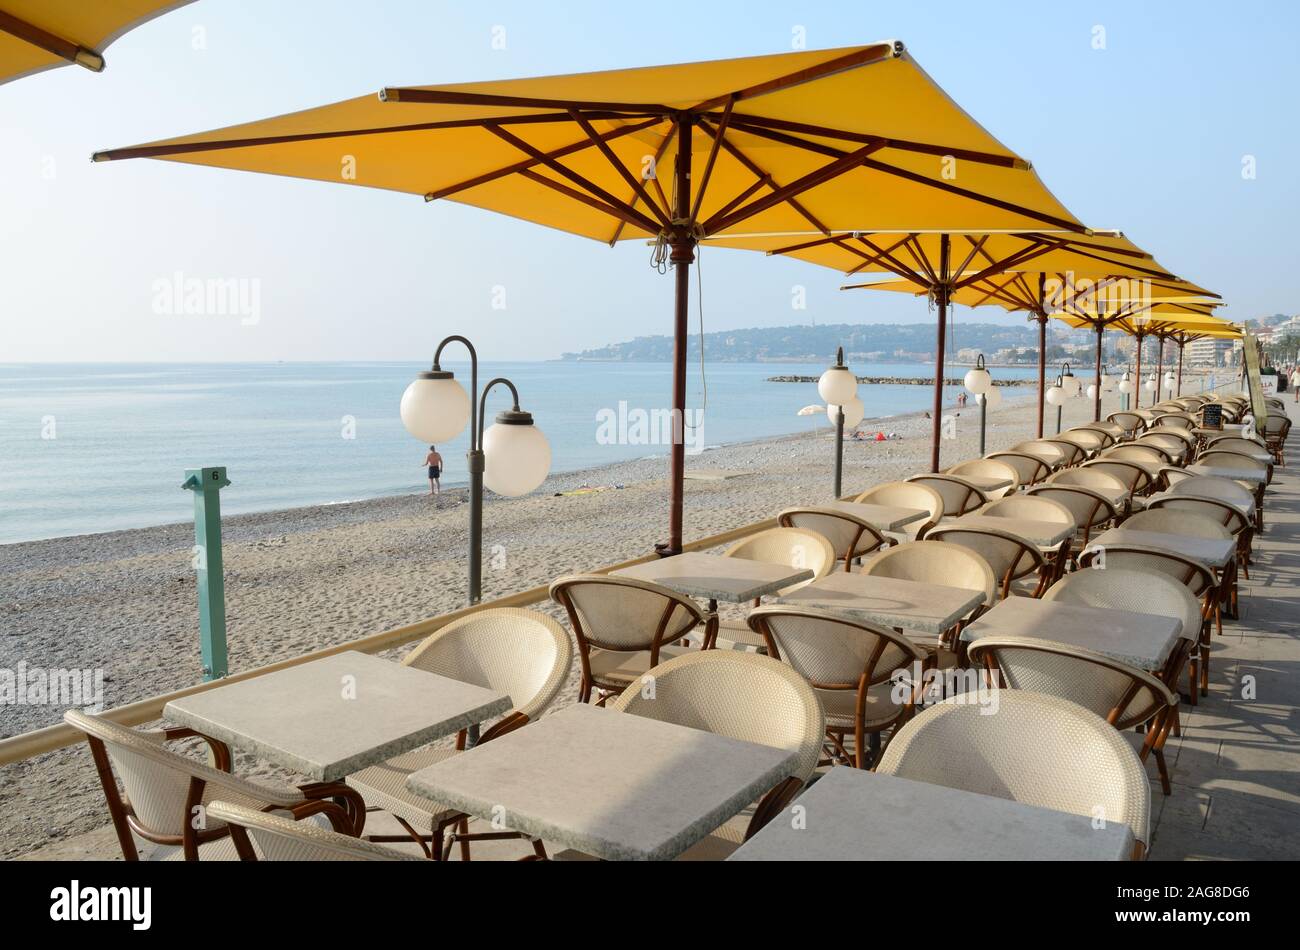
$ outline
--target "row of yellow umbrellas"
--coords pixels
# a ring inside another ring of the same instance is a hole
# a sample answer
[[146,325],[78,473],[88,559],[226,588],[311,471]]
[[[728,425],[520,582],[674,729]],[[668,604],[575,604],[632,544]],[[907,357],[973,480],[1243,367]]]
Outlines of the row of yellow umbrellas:
[[[944,319],[949,301],[985,297],[1009,308],[1013,300],[1039,315],[1057,307],[1044,293],[1049,280],[1062,287],[1060,304],[1076,315],[1090,312],[1075,283],[1155,282],[1205,315],[1215,302],[1211,294],[1179,280],[1120,234],[1091,232],[1048,191],[1028,163],[975,122],[919,67],[899,41],[836,49],[529,79],[398,88],[281,116],[95,154],[97,162],[142,157],[400,191],[425,199],[461,202],[612,244],[622,241],[654,241],[675,270],[673,410],[684,418],[689,270],[700,243],[798,257],[851,274],[878,274],[935,297],[939,307],[933,467],[938,468]],[[667,553],[681,550],[684,446],[673,444]],[[353,178],[339,174],[343,155],[352,156]],[[1134,301],[1124,298],[1121,307],[1135,321]]]

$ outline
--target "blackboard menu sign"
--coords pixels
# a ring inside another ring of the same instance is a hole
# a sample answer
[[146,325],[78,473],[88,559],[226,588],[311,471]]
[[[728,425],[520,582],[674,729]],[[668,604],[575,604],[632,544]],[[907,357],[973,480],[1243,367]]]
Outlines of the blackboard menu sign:
[[1222,420],[1223,407],[1221,404],[1211,403],[1203,406],[1201,410],[1202,417],[1201,422],[1202,428],[1216,430],[1222,430],[1223,426],[1223,418]]

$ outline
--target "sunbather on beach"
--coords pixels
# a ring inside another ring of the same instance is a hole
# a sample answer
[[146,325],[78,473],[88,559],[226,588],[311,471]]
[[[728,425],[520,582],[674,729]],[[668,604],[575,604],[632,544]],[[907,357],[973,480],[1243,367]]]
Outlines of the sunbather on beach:
[[430,495],[440,494],[440,476],[443,463],[442,456],[437,451],[435,445],[431,445],[423,464],[427,465],[427,469],[430,486]]

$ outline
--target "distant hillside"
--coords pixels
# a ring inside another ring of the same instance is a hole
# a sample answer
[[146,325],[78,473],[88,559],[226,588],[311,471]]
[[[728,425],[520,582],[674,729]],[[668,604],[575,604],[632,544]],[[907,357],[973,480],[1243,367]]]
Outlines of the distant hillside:
[[[812,326],[808,325],[743,329],[705,333],[705,358],[728,362],[824,362],[833,357],[837,347],[844,346],[847,358],[859,361],[908,361],[932,358],[937,327],[932,323],[858,325],[840,324]],[[984,353],[990,360],[997,351],[1012,348],[1033,348],[1036,357],[1037,325],[1011,326],[967,322],[959,319],[948,341],[949,356],[970,348]],[[672,354],[672,338],[658,334],[561,356],[565,360],[653,362],[670,361]],[[1050,327],[1048,352],[1064,344],[1096,344],[1091,332]],[[700,335],[691,334],[688,353],[698,357]]]

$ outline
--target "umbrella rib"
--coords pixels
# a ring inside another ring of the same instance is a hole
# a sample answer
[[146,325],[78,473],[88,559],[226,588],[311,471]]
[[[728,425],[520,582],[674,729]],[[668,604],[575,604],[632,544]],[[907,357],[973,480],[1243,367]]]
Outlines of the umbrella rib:
[[[158,157],[208,151],[285,144],[348,137],[475,127],[480,127],[489,121],[510,125],[521,124],[539,124],[572,121],[566,113],[553,113],[509,117],[493,120],[474,118],[369,128],[314,132],[196,142],[138,146],[107,150],[95,153],[91,160],[98,161]],[[617,131],[618,135],[648,127],[662,121],[658,116],[643,123],[627,126]],[[626,118],[620,115],[612,113],[601,118]],[[589,143],[583,142],[580,147],[588,147]]]
[[621,208],[609,205],[590,195],[528,169],[517,172],[521,177],[546,187],[615,218],[643,228],[651,233],[657,233],[657,226],[651,221],[638,214],[630,214]]
[[[781,190],[775,178],[741,150],[738,146],[726,139],[725,130],[701,119],[700,124],[704,126],[717,143],[754,175],[757,180],[752,186],[713,215],[713,220],[727,214],[761,186],[765,185],[775,192]],[[831,236],[831,231],[799,202],[792,196],[784,199],[793,209],[824,235]],[[692,222],[697,219],[693,215]]]
[[765,210],[837,177],[867,161],[870,154],[882,147],[884,143],[880,142],[862,147],[813,171],[765,196],[756,199],[732,212],[723,219],[716,215],[703,224],[706,234],[718,233]]
[[[529,169],[541,163],[541,159],[530,158],[443,188],[425,195],[425,201],[433,201],[494,180]],[[608,141],[657,125],[663,120],[656,118],[620,127],[604,134],[602,138]],[[547,154],[555,159],[592,147],[593,143],[588,140],[581,140],[554,150]]]
[[985,234],[980,236],[978,241],[974,240],[970,235],[966,235],[966,239],[972,246],[968,255],[962,262],[959,267],[953,271],[957,274],[964,274],[967,268],[975,257],[981,250],[988,239],[989,235]]
[[[653,201],[641,182],[626,168],[606,142],[602,139],[580,111],[571,108],[570,115],[595,146],[633,190],[633,202],[639,196],[652,211],[662,227],[666,228],[671,223],[668,214]],[[635,210],[634,205],[628,204],[629,210]]]
[[954,285],[955,289],[959,289],[979,279],[1008,271],[1012,268],[1041,255],[1053,249],[1051,244],[1039,241],[1031,242],[1029,247],[1023,248],[999,261],[991,260],[988,266],[972,277],[958,282]]
[[915,234],[909,234],[905,239],[903,246],[917,265],[919,271],[923,271],[929,279],[929,286],[932,288],[940,282],[938,276],[917,243]]
[[[850,246],[848,249],[862,256],[864,260],[846,272],[844,276],[851,276],[878,262],[881,258],[880,254],[872,255]],[[908,239],[905,235],[882,253],[890,254]],[[908,272],[905,279],[915,282],[912,274]],[[869,244],[865,239],[864,235],[858,234],[858,240]],[[900,267],[904,266],[900,262],[894,261]],[[899,271],[890,269],[894,273],[898,275]]]
[[678,111],[658,103],[627,103],[547,98],[523,97],[447,90],[400,87],[386,87],[379,92],[380,101],[425,104],[454,105],[471,105],[488,107],[569,110],[593,111],[657,115],[661,117],[673,115]]
[[877,261],[884,262],[886,267],[903,278],[923,286],[929,289],[929,285],[919,272],[910,269],[903,263],[893,256],[892,252],[898,247],[910,239],[911,235],[906,236],[886,250],[878,247],[863,235],[858,235],[857,240],[875,253]]
[[103,71],[105,63],[102,55],[93,50],[88,49],[4,11],[0,10],[0,31],[70,62],[84,67],[94,72]]
[[[882,136],[787,120],[752,115],[745,113],[735,113],[733,119],[738,128],[758,134],[763,130],[790,132],[865,144],[883,138]],[[1029,170],[1029,162],[1015,156],[1006,156],[975,150],[919,142],[890,137],[888,148],[944,157],[952,157],[964,161],[1019,170]]]
[[717,107],[729,99],[739,100],[756,98],[829,76],[841,72],[886,61],[902,55],[904,51],[901,43],[879,43],[864,47],[804,69],[699,103],[689,110],[697,114]]
[[704,172],[691,209],[690,220],[694,223],[698,218],[703,200],[723,141],[731,118],[733,106],[735,101],[734,97],[729,97],[722,115],[715,130],[712,126],[705,126],[711,135],[712,141]]
[[[1004,210],[1036,219],[1072,232],[1086,233],[1088,229],[1076,222],[1063,219],[1016,204],[941,181],[867,157],[858,164],[864,167],[963,197]],[[733,117],[732,125],[756,135],[825,155],[847,155],[843,150],[772,131],[744,125]],[[890,139],[876,139],[885,147],[889,147]]]
[[[617,210],[619,216],[639,226],[653,234],[658,232],[659,228],[655,222],[580,174],[568,168],[552,157],[499,126],[490,123],[484,126],[485,129],[584,189],[610,209]],[[542,176],[536,176],[537,180],[550,181]]]
[[[663,207],[669,207],[669,202],[658,179],[657,171],[660,160],[677,133],[676,123],[671,123],[667,134],[662,139],[653,156],[653,166],[655,173],[651,179],[658,194]],[[615,230],[609,241],[611,247],[615,245],[620,238],[626,223],[620,219]],[[630,199],[630,204],[634,209],[638,199],[635,193]]]

